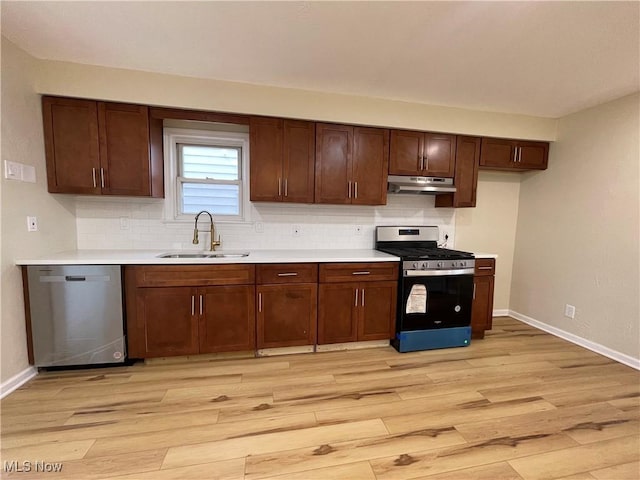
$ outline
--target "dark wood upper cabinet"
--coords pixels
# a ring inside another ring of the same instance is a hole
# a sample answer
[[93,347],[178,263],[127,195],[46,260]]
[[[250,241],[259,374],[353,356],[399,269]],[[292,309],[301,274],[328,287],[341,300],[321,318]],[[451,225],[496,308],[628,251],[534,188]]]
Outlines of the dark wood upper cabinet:
[[163,160],[161,155],[151,155],[150,140],[161,141],[161,135],[150,135],[149,112],[146,106],[44,96],[43,101],[43,115],[48,184],[49,192],[56,193],[95,194],[163,197]]
[[386,203],[386,192],[388,160],[389,130],[381,129],[319,123],[316,127],[316,150],[315,181],[316,203],[381,205]]
[[314,195],[315,124],[311,122],[262,117],[250,117],[250,200],[255,201],[313,203]]
[[457,139],[454,184],[456,188],[456,193],[440,194],[435,197],[435,207],[476,207],[476,198],[481,138],[475,137],[458,136]]
[[354,127],[354,142],[352,176],[352,204],[373,205],[386,204],[387,194],[387,176],[389,157],[389,130],[373,128]]
[[99,194],[101,190],[99,181],[100,167],[97,102],[93,101],[50,97],[43,97],[43,114],[45,146],[47,169],[48,191],[54,193]]
[[150,169],[149,126],[148,108],[144,106],[98,102],[98,122],[99,128],[101,173],[104,178],[102,189],[103,194],[135,196],[151,196]]
[[545,142],[540,142],[483,137],[481,145],[480,167],[487,169],[500,170],[543,170],[547,168],[549,143]]
[[389,174],[396,175],[413,175],[443,177],[453,177],[455,165],[456,135],[400,130],[391,130],[389,170]]

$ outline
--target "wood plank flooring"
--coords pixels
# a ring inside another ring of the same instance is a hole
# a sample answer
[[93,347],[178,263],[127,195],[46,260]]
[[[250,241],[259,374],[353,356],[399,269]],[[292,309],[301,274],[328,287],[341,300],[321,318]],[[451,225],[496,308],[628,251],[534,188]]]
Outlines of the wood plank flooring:
[[[244,359],[196,359],[112,368],[43,373],[1,401],[1,478],[160,480],[166,479],[391,480],[413,479],[434,480],[483,479],[498,480],[586,479],[607,480],[640,479],[640,372],[506,317],[494,319],[494,329],[482,340],[474,340],[469,347],[402,354],[388,348]],[[36,472],[36,461],[62,464],[61,472]],[[8,471],[10,466],[25,468],[24,460],[30,462],[31,472]]]

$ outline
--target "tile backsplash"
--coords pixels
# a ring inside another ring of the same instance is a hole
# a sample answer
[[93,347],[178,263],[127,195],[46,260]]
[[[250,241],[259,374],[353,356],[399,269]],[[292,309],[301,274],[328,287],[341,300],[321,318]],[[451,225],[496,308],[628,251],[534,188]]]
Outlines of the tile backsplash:
[[[435,225],[440,227],[440,242],[444,240],[445,232],[449,237],[447,246],[452,247],[454,243],[455,210],[447,208],[434,208],[434,196],[402,195],[389,195],[387,206],[311,205],[266,203],[262,204],[250,203],[248,209],[248,223],[232,223],[216,222],[216,230],[221,236],[223,250],[252,249],[330,249],[372,248],[374,244],[374,230],[376,225]],[[202,250],[208,247],[209,233],[200,233],[200,245],[192,245],[193,222],[166,222],[163,215],[164,201],[160,199],[139,199],[95,197],[76,197],[77,241],[79,249],[164,249],[168,250],[193,249]],[[200,217],[199,229],[208,230],[208,217]]]

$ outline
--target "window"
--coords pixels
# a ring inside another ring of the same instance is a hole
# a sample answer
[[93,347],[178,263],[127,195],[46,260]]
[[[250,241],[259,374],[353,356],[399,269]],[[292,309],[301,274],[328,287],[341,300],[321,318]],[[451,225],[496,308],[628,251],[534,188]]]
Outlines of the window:
[[242,183],[241,166],[242,151],[241,147],[177,144],[179,168],[178,182],[179,202],[179,214],[196,214],[202,210],[206,210],[215,215],[236,216],[240,215],[240,210]]
[[175,129],[165,128],[165,221],[192,221],[195,214],[205,209],[214,216],[216,221],[245,221],[246,188],[243,183],[246,177],[248,150],[248,134],[236,132]]

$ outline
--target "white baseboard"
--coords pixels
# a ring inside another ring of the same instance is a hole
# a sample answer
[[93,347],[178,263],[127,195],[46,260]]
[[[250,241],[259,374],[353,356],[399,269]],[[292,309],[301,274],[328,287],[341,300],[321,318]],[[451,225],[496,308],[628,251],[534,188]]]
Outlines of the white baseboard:
[[558,328],[544,323],[515,311],[509,310],[509,316],[546,332],[609,358],[640,371],[640,359],[632,357],[581,337]]
[[509,312],[511,312],[507,309],[494,309],[492,313],[493,318],[494,317],[498,317],[509,316]]
[[7,380],[0,385],[0,399],[3,398],[18,388],[37,375],[37,368],[30,366]]

